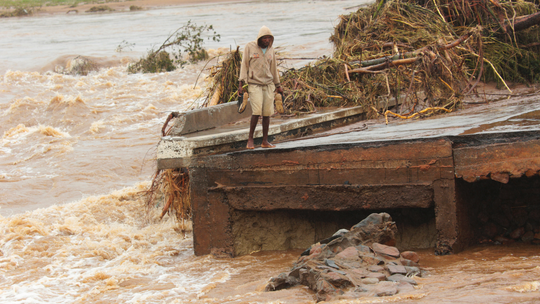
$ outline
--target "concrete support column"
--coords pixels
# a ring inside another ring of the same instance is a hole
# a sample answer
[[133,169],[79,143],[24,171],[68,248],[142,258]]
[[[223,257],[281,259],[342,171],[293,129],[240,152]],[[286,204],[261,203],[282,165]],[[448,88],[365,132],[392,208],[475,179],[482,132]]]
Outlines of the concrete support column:
[[193,211],[193,236],[195,255],[203,255],[212,253],[218,256],[226,255],[233,256],[233,243],[231,227],[231,211],[226,198],[226,194],[217,192],[209,193],[206,185],[208,184],[206,170],[203,168],[191,168],[190,173],[191,200]]
[[463,205],[458,201],[456,193],[456,184],[454,179],[440,179],[433,182],[436,223],[436,227],[438,234],[438,238],[437,245],[434,252],[439,255],[443,255],[452,253],[456,253],[463,250],[467,243],[466,235],[468,235],[466,221],[467,213]]

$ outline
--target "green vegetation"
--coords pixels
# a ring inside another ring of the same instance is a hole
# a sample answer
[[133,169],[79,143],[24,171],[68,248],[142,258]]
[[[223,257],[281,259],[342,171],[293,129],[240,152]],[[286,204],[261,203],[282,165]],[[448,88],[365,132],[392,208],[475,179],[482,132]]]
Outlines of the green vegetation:
[[[127,70],[131,73],[143,72],[144,73],[152,73],[170,71],[175,70],[177,66],[181,67],[189,62],[194,63],[208,58],[208,54],[203,47],[204,40],[203,35],[208,35],[207,40],[220,41],[220,35],[215,32],[212,25],[206,25],[198,26],[190,21],[171,34],[159,48],[150,50],[146,56],[142,58],[136,63],[129,66]],[[185,54],[188,60],[184,59]]]

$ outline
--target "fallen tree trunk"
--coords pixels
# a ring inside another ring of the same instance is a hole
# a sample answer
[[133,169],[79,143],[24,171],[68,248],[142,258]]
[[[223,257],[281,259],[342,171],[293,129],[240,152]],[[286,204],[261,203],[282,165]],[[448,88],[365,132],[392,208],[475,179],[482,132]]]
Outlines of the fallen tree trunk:
[[[348,64],[360,64],[361,68],[354,69],[346,71],[349,73],[377,73],[377,71],[396,66],[414,63],[418,58],[417,56],[422,53],[430,51],[425,47],[415,51],[402,54],[397,54],[393,56],[389,57],[385,57],[379,58],[363,61],[353,61]],[[437,48],[440,50],[447,50],[456,46],[462,43],[466,40],[472,35],[473,31],[471,31],[449,44],[444,45]]]
[[523,16],[519,19],[515,21],[514,20],[513,27],[511,23],[506,26],[507,32],[512,32],[512,28],[515,32],[527,29],[535,25],[540,24],[540,12],[537,12],[537,13],[525,16]]

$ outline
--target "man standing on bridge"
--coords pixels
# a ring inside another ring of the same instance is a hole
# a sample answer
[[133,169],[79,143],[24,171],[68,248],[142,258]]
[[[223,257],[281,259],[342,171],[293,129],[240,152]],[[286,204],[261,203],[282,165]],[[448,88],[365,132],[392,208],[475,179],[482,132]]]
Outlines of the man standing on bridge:
[[254,143],[253,136],[260,115],[264,116],[262,119],[263,135],[261,147],[266,148],[272,148],[276,146],[268,142],[268,133],[270,120],[270,116],[274,113],[274,92],[283,93],[280,83],[275,55],[273,47],[274,37],[268,27],[262,25],[256,40],[248,43],[244,49],[240,73],[238,94],[242,96],[244,83],[248,83],[248,90],[252,111],[252,115],[250,125],[249,138],[247,144],[247,149],[254,149]]

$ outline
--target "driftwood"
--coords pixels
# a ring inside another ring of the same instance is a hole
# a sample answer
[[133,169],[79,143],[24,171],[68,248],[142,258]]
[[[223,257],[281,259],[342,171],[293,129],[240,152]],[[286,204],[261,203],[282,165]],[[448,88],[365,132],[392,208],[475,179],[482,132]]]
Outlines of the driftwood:
[[506,27],[507,32],[518,31],[524,30],[535,25],[540,24],[540,12],[539,12],[525,16],[522,16],[522,17],[516,20],[515,20],[512,25],[511,22],[507,22],[510,23]]
[[[358,61],[350,62],[350,64],[359,64],[363,67],[346,71],[349,73],[378,73],[378,71],[397,66],[402,65],[411,64],[415,62],[419,59],[418,55],[426,53],[432,57],[434,54],[425,47],[415,51],[402,54],[397,54],[393,56],[373,59],[364,61]],[[449,44],[437,47],[440,50],[447,50],[456,46],[462,43],[468,39],[473,33],[473,31],[471,31]]]

